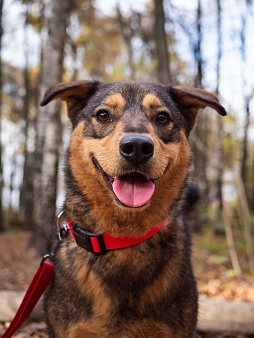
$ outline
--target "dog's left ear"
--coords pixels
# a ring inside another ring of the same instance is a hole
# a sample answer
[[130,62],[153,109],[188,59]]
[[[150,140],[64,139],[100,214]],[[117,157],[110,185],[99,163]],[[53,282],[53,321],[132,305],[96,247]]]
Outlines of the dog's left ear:
[[227,115],[226,111],[220,104],[217,96],[211,93],[204,90],[190,87],[181,86],[169,87],[171,97],[172,95],[173,100],[177,103],[180,110],[183,115],[187,121],[190,131],[194,127],[198,110],[206,107],[210,107],[216,110],[219,114],[224,116]]
[[68,116],[73,123],[73,119],[76,112],[84,107],[90,98],[96,91],[100,83],[101,82],[95,81],[75,81],[68,83],[60,83],[48,89],[45,94],[40,104],[42,106],[46,105],[53,100],[60,98],[61,100],[66,101],[68,112]]

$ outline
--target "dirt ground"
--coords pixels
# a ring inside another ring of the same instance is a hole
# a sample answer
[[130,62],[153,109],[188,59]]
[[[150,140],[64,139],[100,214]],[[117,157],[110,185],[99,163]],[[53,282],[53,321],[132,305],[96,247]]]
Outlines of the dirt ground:
[[[234,300],[241,300],[250,302],[254,302],[254,276],[246,275],[241,281],[230,273],[230,263],[226,260],[222,262],[215,259],[211,253],[203,249],[196,249],[200,240],[199,236],[195,235],[193,249],[193,263],[198,285],[199,293],[208,297],[219,299]],[[32,279],[38,267],[41,258],[35,258],[35,252],[31,249],[27,249],[27,244],[30,237],[30,233],[24,232],[16,232],[14,233],[7,233],[0,235],[0,264],[1,268],[0,281],[0,290],[10,290],[21,291],[26,290]],[[19,332],[13,337],[20,338],[32,337],[43,338],[47,337],[45,330],[45,323],[29,323],[21,328]],[[220,334],[212,333],[204,333],[200,334],[201,337],[212,338],[220,338],[224,337],[231,338],[254,338],[254,335],[250,336],[242,335],[231,335],[225,332]],[[2,334],[9,323],[0,323],[0,334]]]

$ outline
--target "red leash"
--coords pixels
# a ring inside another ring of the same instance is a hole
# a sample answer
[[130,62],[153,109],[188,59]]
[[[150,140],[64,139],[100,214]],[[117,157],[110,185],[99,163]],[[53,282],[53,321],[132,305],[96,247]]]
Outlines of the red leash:
[[[110,250],[128,247],[142,242],[156,234],[164,225],[166,221],[162,222],[159,226],[151,229],[146,235],[139,237],[115,237],[108,235],[97,235],[86,231],[74,225],[68,220],[68,227],[62,228],[60,226],[60,220],[62,214],[58,218],[58,225],[60,232],[59,238],[61,239],[61,234],[70,231],[77,244],[86,249],[86,250],[95,254],[103,254]],[[10,338],[28,318],[39,299],[46,289],[53,276],[55,266],[50,263],[46,263],[45,259],[49,258],[54,255],[45,255],[32,281],[16,314],[9,326],[1,338]]]
[[52,264],[43,261],[50,255],[46,255],[42,261],[31,283],[17,312],[10,325],[5,332],[1,338],[8,338],[12,336],[16,331],[28,318],[34,307],[43,293],[46,289],[49,283],[52,278],[55,266]]

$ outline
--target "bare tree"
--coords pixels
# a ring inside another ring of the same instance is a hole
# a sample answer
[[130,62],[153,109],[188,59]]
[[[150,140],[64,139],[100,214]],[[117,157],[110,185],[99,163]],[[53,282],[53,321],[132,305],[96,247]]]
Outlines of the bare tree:
[[202,18],[201,1],[202,0],[198,0],[197,12],[197,16],[196,21],[197,19],[197,40],[194,52],[195,53],[195,57],[197,68],[197,72],[195,78],[195,87],[200,88],[202,88],[203,87],[202,83],[203,77],[203,60],[201,47],[202,45],[202,37],[203,39],[202,32],[202,27],[201,22]]
[[235,245],[233,234],[231,221],[230,212],[227,202],[223,199],[222,200],[222,204],[224,215],[224,222],[225,226],[226,238],[229,250],[230,257],[233,269],[234,269],[236,273],[239,278],[242,278],[242,273],[241,269],[236,250]]
[[248,145],[249,147],[248,140],[248,135],[250,124],[250,102],[253,97],[253,93],[249,94],[251,95],[245,95],[244,101],[245,111],[245,116],[244,131],[244,135],[242,145],[242,150],[241,155],[242,153],[241,162],[241,174],[246,191],[247,189],[247,184],[248,186],[247,180],[248,172],[247,163],[249,155],[248,154]]
[[[252,153],[252,161],[251,176],[251,181],[254,182],[254,148],[253,146]],[[249,204],[253,206],[254,204],[254,184],[252,184],[252,188],[250,194],[250,198],[251,204]]]
[[[196,74],[194,82],[195,87],[199,88],[203,88],[203,63],[202,46],[203,42],[202,21],[202,11],[201,0],[197,0],[196,25],[196,40],[193,47],[194,56],[196,67]],[[206,172],[207,158],[199,149],[194,142],[193,146],[194,164],[194,171],[193,173],[194,179],[198,179],[199,182],[205,187],[201,189],[202,200],[207,204],[208,190],[209,192],[208,182]],[[206,126],[205,116],[203,114],[199,114],[198,118],[198,122],[195,128],[194,132],[197,137],[202,140],[205,146],[207,146],[207,135],[205,130]]]
[[250,123],[250,101],[252,100],[254,92],[254,84],[250,92],[245,88],[247,87],[246,68],[247,63],[246,56],[246,35],[248,20],[248,14],[250,11],[250,7],[252,4],[252,0],[245,0],[245,7],[243,12],[241,15],[241,19],[240,42],[240,49],[242,61],[242,80],[244,95],[245,122],[244,125],[244,135],[242,144],[242,148],[241,155],[242,153],[241,162],[241,174],[244,186],[247,193],[247,197],[249,201],[248,186],[248,167],[247,165],[249,157],[249,145],[248,138]]
[[32,167],[31,155],[28,149],[28,135],[30,124],[29,114],[30,110],[31,102],[31,87],[29,69],[29,44],[27,43],[28,39],[29,12],[29,1],[25,3],[26,7],[24,27],[24,40],[23,44],[24,48],[24,55],[25,65],[23,75],[24,73],[24,83],[25,93],[23,101],[23,120],[24,124],[23,128],[24,138],[23,153],[24,157],[23,172],[23,178],[20,189],[20,201],[19,205],[20,211],[24,216],[24,228],[27,230],[33,230],[33,202],[32,179]]
[[[217,8],[217,51],[216,74],[216,90],[215,92],[218,97],[220,93],[219,91],[221,72],[222,45],[222,29],[221,6],[221,0],[216,0]],[[216,223],[218,224],[221,213],[223,207],[222,202],[222,186],[223,170],[222,166],[218,165],[216,171],[215,193],[217,202],[218,202],[217,222],[213,222],[213,227],[215,232]],[[223,159],[223,145],[222,141],[223,133],[223,123],[222,119],[217,117],[217,131],[215,148],[215,154],[217,163],[222,163]]]
[[[52,229],[55,219],[56,206],[55,205],[56,200],[57,168],[58,164],[59,148],[61,141],[62,129],[60,115],[60,102],[56,101],[46,108],[39,108],[36,123],[36,147],[34,159],[35,166],[34,177],[34,214],[35,226],[34,239],[33,243],[40,254],[44,253],[49,249],[52,233]],[[72,3],[67,0],[54,0],[52,14],[49,24],[49,33],[47,42],[45,48],[42,66],[40,96],[42,97],[47,88],[62,81],[64,50],[66,36],[66,30],[70,14]]]
[[163,84],[168,84],[170,79],[170,69],[169,56],[166,36],[165,27],[165,15],[163,5],[163,0],[154,0],[154,7],[155,29],[155,42],[157,55],[158,71],[158,81]]
[[249,267],[252,271],[254,268],[254,255],[252,238],[251,221],[251,216],[249,208],[245,189],[243,181],[241,175],[237,173],[235,173],[235,179],[239,200],[239,208],[241,221],[243,226],[243,230],[246,244],[246,250],[248,261]]
[[117,13],[121,34],[126,46],[128,58],[128,67],[130,71],[130,79],[133,80],[135,79],[135,72],[134,68],[133,55],[132,38],[133,38],[135,34],[135,30],[132,28],[131,23],[131,16],[126,23],[124,19],[119,6],[117,6]]
[[4,227],[3,210],[2,200],[3,180],[3,175],[2,156],[2,146],[1,135],[2,109],[2,92],[3,88],[2,71],[2,43],[3,29],[3,25],[2,21],[3,17],[3,8],[4,0],[0,0],[0,231],[3,231]]

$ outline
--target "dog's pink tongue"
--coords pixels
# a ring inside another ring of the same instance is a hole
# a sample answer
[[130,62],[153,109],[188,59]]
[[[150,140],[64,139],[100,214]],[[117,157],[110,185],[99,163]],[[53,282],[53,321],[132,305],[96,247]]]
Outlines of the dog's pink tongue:
[[130,207],[139,207],[147,203],[151,198],[154,192],[155,188],[154,183],[148,180],[141,175],[135,174],[131,174],[120,177],[113,182],[113,190],[118,199],[124,204]]

